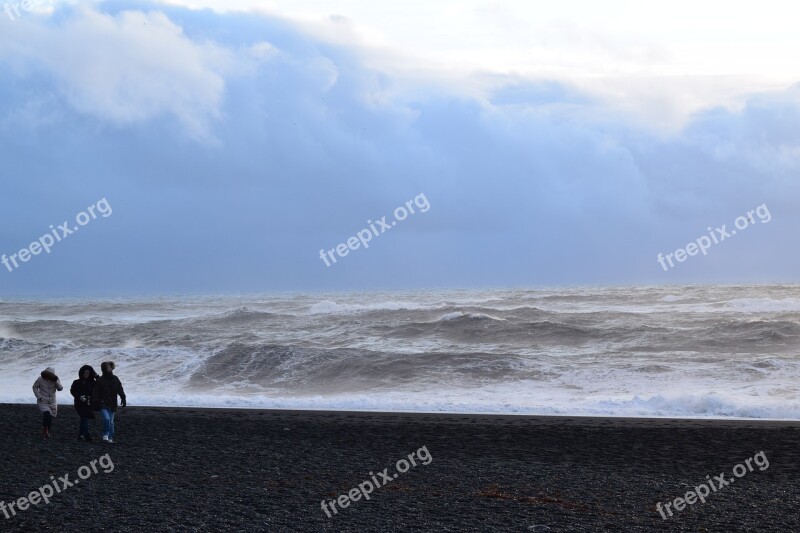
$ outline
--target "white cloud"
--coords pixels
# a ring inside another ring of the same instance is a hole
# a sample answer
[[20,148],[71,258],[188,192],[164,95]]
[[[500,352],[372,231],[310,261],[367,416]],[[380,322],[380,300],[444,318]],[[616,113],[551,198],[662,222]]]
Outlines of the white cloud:
[[191,41],[180,28],[161,13],[124,12],[114,17],[83,7],[63,22],[52,26],[38,25],[33,20],[21,20],[8,25],[10,30],[5,39],[0,38],[0,56],[19,65],[32,58],[58,79],[60,88],[73,106],[82,112],[120,124],[136,123],[167,115],[175,116],[193,138],[212,139],[210,124],[219,115],[225,87],[223,76],[226,52],[211,44],[199,44]]
[[263,41],[250,46],[247,50],[248,54],[254,59],[258,61],[268,61],[276,57],[279,53],[278,49],[270,43]]
[[676,0],[657,2],[570,0],[551,2],[472,0],[409,0],[402,2],[335,0],[323,3],[313,0],[161,0],[161,3],[214,10],[259,12],[288,19],[318,39],[352,46],[360,50],[367,66],[415,83],[447,85],[472,94],[485,88],[476,83],[475,72],[562,81],[588,90],[618,109],[626,109],[650,123],[671,127],[682,126],[695,111],[712,106],[738,106],[753,91],[782,89],[800,80],[800,66],[793,52],[800,49],[800,34],[793,26],[800,6],[787,0],[765,0],[758,3],[742,0]]

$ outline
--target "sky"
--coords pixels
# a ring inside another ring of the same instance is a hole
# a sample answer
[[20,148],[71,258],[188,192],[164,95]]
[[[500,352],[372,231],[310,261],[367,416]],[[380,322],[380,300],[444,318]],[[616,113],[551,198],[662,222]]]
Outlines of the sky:
[[[393,289],[397,288],[710,283],[797,281],[798,173],[800,164],[800,34],[792,25],[799,9],[789,2],[479,1],[331,1],[177,0],[129,2],[35,0],[31,9],[11,1],[0,15],[0,187],[0,296],[66,296]],[[675,251],[733,230],[740,215],[753,221],[705,251],[685,256]],[[396,208],[416,210],[396,221]],[[390,230],[373,229],[385,215]]]

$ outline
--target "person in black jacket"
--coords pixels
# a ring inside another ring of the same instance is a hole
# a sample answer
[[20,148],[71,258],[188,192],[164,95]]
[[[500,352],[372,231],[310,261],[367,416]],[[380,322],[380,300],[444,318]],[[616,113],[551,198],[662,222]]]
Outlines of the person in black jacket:
[[79,435],[77,440],[88,441],[92,441],[89,431],[90,420],[95,418],[92,408],[92,399],[97,375],[91,366],[85,365],[79,369],[79,378],[72,383],[70,392],[74,399],[74,407],[80,417]]
[[117,396],[121,398],[123,408],[127,406],[126,397],[122,385],[118,377],[113,374],[115,367],[114,362],[102,362],[101,367],[102,374],[98,379],[93,392],[93,400],[99,407],[101,415],[103,419],[103,441],[113,443],[114,434],[115,432],[114,419],[117,408]]

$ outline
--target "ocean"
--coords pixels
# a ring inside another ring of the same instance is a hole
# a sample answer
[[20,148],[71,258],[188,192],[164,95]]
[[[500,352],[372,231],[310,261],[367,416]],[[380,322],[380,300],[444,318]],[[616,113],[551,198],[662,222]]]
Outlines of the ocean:
[[800,286],[796,285],[619,287],[409,291],[81,300],[5,300],[0,302],[0,403],[32,403],[31,385],[44,367],[54,365],[65,387],[59,403],[71,404],[68,388],[82,364],[92,364],[99,373],[100,362],[113,359],[131,405],[569,415],[800,419]]

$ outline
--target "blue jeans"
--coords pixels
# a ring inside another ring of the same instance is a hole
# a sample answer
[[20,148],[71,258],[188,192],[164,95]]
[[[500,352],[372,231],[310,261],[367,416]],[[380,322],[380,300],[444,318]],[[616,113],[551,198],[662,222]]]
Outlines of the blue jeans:
[[106,408],[102,408],[100,411],[103,421],[103,436],[107,436],[113,440],[115,427],[114,426],[114,420],[115,412],[112,411]]

